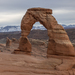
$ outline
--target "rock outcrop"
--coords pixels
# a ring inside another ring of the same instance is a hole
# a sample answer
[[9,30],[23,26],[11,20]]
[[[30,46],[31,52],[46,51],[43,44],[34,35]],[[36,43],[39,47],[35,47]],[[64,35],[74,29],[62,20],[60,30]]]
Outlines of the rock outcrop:
[[15,39],[17,38],[12,38],[12,42],[15,43],[19,43],[19,40]]
[[27,37],[21,37],[20,40],[19,45],[19,49],[17,49],[13,52],[16,54],[26,54],[31,55],[31,44],[28,39]]
[[[34,23],[39,21],[40,23],[41,24],[47,29],[49,38],[48,45],[47,53],[47,57],[50,57],[50,55],[54,55],[69,56],[75,56],[75,52],[72,44],[71,43],[67,34],[63,27],[57,23],[56,19],[52,16],[52,10],[51,9],[39,8],[32,8],[28,9],[21,22],[21,36],[22,36],[20,40],[19,47],[19,49],[18,50],[26,52],[30,52],[29,53],[31,52],[31,47],[29,46],[31,46],[27,38],[28,34],[29,36],[30,31],[32,28]],[[28,43],[27,41],[27,46],[26,44],[25,46],[26,42],[24,42],[22,38],[27,39]],[[23,45],[24,43],[24,47]]]
[[7,36],[6,43],[6,47],[10,47],[11,46],[11,42],[12,42]]

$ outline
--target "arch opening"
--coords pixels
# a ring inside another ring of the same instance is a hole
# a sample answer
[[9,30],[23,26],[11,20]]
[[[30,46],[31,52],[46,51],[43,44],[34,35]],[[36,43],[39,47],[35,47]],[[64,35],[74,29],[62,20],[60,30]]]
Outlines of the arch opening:
[[48,38],[47,30],[43,25],[38,22],[34,23],[36,24],[33,24],[34,29],[33,27],[32,30],[31,30],[29,35],[28,36],[30,42],[32,46],[31,56],[32,55],[36,57],[42,57],[46,58],[47,56],[47,47],[49,36]]
[[48,35],[47,30],[43,25],[38,22],[37,21],[34,25],[33,23],[33,26],[28,36],[26,37],[30,38],[42,40],[43,39],[44,40],[48,39]]
[[33,24],[32,30],[47,30],[39,21],[37,22],[34,23],[36,24]]

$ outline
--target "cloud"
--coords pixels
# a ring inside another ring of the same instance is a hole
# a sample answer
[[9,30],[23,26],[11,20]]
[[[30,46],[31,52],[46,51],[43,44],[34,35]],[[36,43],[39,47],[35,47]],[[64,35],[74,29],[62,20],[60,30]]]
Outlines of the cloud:
[[58,23],[63,23],[67,24],[72,23],[74,24],[75,23],[74,19],[75,21],[75,15],[74,17],[75,11],[75,0],[61,0],[63,1],[59,0],[46,0],[48,1],[44,0],[0,0],[0,25],[9,25],[10,24],[11,25],[16,24],[14,25],[19,25],[23,16],[28,8],[37,7],[48,8],[53,10],[53,16],[55,16],[56,20],[57,18]]
[[66,14],[75,13],[75,10],[71,10],[61,9],[56,9],[52,11],[54,12],[52,13],[57,14]]
[[58,8],[71,9],[72,8],[73,9],[74,8],[75,10],[74,6],[75,8],[75,0],[61,0],[63,1],[59,0],[46,0],[48,1],[44,0],[0,0],[0,7],[4,9],[6,9],[15,10],[13,9],[17,10],[15,9],[19,10],[26,9],[34,7],[39,7],[50,8],[54,9]]
[[0,13],[0,22],[9,22],[10,21],[11,22],[12,21],[20,18],[20,20],[23,16],[24,14],[25,13],[21,12],[17,13],[19,12],[15,13],[3,12],[5,13]]
[[13,24],[17,25],[21,23],[21,20],[26,11],[21,11],[23,12],[0,12],[0,24],[7,25],[13,25]]

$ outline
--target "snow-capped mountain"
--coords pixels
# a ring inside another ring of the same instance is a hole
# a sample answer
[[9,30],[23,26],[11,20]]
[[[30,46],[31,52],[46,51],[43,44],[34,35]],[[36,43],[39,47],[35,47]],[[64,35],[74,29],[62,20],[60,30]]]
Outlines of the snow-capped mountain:
[[4,27],[0,27],[0,32],[8,32],[17,31],[21,31],[20,26],[6,26]]
[[33,26],[32,30],[35,29],[45,30],[47,29],[43,26]]
[[[21,31],[20,26],[6,26],[4,27],[0,27],[0,32],[10,32],[17,31]],[[32,30],[35,29],[46,30],[46,29],[43,25],[41,26],[37,25],[37,26],[34,25],[32,29]],[[66,29],[75,28],[75,25],[66,25],[62,24],[62,26]]]
[[64,28],[65,29],[75,28],[75,25],[62,25]]
[[[6,26],[4,27],[0,27],[0,32],[10,32],[17,31],[21,31],[20,26]],[[45,30],[47,29],[43,26],[33,26],[32,30],[35,29]]]

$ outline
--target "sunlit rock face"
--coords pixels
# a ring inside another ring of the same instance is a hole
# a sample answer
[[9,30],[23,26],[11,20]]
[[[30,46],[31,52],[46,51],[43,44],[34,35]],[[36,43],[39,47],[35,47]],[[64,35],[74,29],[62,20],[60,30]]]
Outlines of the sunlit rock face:
[[[18,51],[28,53],[32,52],[31,51],[31,46],[30,42],[29,42],[27,37],[29,34],[33,26],[34,23],[35,25],[35,22],[40,22],[40,24],[41,24],[47,29],[49,38],[48,45],[47,53],[47,57],[50,57],[50,55],[54,55],[69,56],[75,56],[75,52],[72,44],[71,43],[67,34],[63,27],[57,23],[56,19],[52,16],[52,10],[51,9],[39,8],[32,8],[28,9],[26,13],[22,19],[21,24],[21,37],[19,45]],[[15,50],[15,54],[17,51],[18,50]],[[23,39],[27,39],[25,40],[23,41]],[[24,42],[25,41],[25,44]]]

